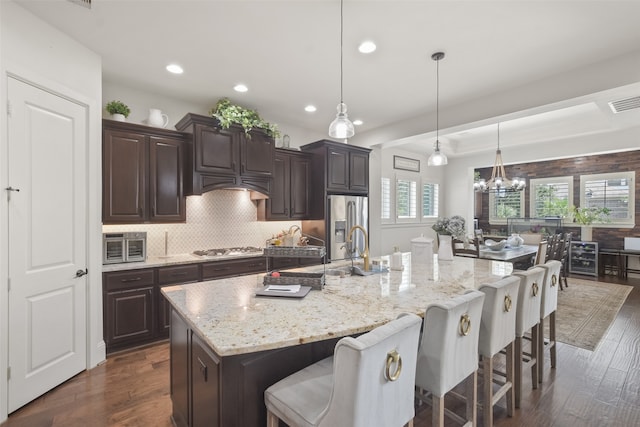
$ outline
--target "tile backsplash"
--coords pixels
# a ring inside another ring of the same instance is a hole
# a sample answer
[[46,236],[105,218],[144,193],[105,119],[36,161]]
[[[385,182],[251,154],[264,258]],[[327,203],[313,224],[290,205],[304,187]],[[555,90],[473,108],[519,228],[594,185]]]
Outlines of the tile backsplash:
[[187,222],[178,224],[147,224],[103,225],[103,232],[147,231],[147,256],[165,255],[165,231],[168,237],[167,253],[171,255],[177,254],[190,253],[196,250],[227,247],[253,246],[264,247],[266,240],[274,235],[295,225],[300,226],[300,221],[257,221],[257,202],[250,200],[250,192],[239,190],[214,190],[199,196],[187,196],[186,208]]

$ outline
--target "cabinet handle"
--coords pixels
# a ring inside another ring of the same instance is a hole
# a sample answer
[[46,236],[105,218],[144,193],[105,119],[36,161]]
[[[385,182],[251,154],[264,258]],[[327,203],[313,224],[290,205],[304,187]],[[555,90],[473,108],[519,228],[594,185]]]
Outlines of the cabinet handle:
[[235,171],[236,169],[236,162],[232,162],[231,167],[232,165],[232,170]]
[[208,380],[208,369],[205,363],[198,357],[199,367],[200,372],[202,375],[205,382],[209,381]]
[[213,271],[226,271],[232,269],[229,267],[224,267],[220,268],[214,268]]
[[125,279],[121,279],[121,282],[124,283],[134,282],[142,280],[142,278],[141,277],[137,277],[135,278]]
[[176,277],[185,276],[189,273],[185,272],[174,272],[170,273],[171,278],[172,277]]
[[288,216],[288,208],[285,208],[284,211],[284,215],[287,216]]
[[141,218],[143,215],[143,207],[139,207],[138,212],[138,214]]

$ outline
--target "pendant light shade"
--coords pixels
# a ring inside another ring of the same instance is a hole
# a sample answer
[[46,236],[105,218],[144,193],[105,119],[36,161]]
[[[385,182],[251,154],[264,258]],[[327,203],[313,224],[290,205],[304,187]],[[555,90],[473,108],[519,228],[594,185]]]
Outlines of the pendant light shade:
[[335,119],[331,123],[329,127],[329,135],[332,137],[341,139],[348,138],[353,136],[355,132],[353,123],[348,119],[347,110],[347,105],[341,102],[337,107],[337,114]]
[[435,52],[431,57],[436,63],[436,77],[437,75],[436,87],[437,91],[436,96],[436,140],[434,152],[430,156],[428,159],[428,166],[439,166],[448,164],[448,160],[445,154],[440,151],[439,142],[439,61],[444,58],[445,54],[442,52]]
[[329,137],[340,139],[345,139],[353,136],[355,133],[354,125],[348,118],[346,105],[343,101],[343,0],[341,0],[340,5],[340,102],[337,107],[337,114],[335,119],[331,123],[329,127]]

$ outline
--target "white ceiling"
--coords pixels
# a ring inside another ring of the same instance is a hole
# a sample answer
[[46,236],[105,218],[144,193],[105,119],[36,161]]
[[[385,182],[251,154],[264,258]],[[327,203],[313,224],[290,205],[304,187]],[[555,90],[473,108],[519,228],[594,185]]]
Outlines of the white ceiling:
[[[384,130],[408,119],[424,117],[424,127],[387,144],[408,144],[403,148],[424,150],[425,141],[433,141],[436,95],[436,65],[430,54],[443,50],[447,55],[440,63],[440,116],[442,148],[451,155],[463,155],[495,148],[496,123],[501,120],[501,140],[508,144],[530,144],[539,140],[608,131],[640,124],[640,109],[612,116],[606,102],[640,94],[640,77],[632,84],[533,109],[519,110],[492,120],[465,122],[464,115],[453,117],[456,106],[501,94],[640,50],[640,1],[481,1],[380,1],[344,0],[344,100],[349,108],[349,118],[365,121],[356,131],[357,135]],[[340,4],[339,0],[251,1],[138,0],[134,1],[94,0],[90,9],[64,0],[15,0],[30,11],[103,56],[103,79],[189,101],[207,111],[221,96],[258,111],[272,121],[292,124],[325,135],[340,97]],[[357,45],[367,38],[375,41],[379,48],[371,55],[358,54]],[[171,62],[179,63],[186,70],[180,77],[166,73],[165,66]],[[242,95],[231,88],[238,83],[246,84],[250,90]],[[307,103],[317,106],[315,114],[303,111]]]

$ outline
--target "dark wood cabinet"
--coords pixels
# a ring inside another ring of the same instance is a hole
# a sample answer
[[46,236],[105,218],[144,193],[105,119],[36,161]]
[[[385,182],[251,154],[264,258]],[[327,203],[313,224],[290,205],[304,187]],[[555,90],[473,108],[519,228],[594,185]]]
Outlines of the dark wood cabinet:
[[108,353],[137,346],[170,337],[171,324],[171,307],[161,292],[161,287],[166,286],[258,273],[266,271],[266,257],[259,256],[236,259],[129,270],[107,272],[103,272],[103,333]]
[[273,178],[271,191],[269,199],[258,201],[258,219],[275,220],[308,219],[310,211],[309,189],[311,177],[311,154],[284,150],[276,150],[273,168]]
[[302,151],[313,153],[313,174],[315,178],[313,192],[319,187],[330,194],[343,194],[368,195],[369,183],[369,154],[371,150],[366,148],[348,145],[327,140],[321,140],[301,147]]
[[275,141],[262,130],[253,130],[247,135],[241,126],[232,126],[227,129],[221,129],[218,120],[212,117],[193,114],[189,113],[175,125],[177,129],[192,134],[193,138],[188,151],[186,187],[187,185],[187,194],[198,194],[215,189],[236,187],[252,189],[269,196],[275,147]]
[[184,145],[186,136],[178,132],[123,122],[103,120],[103,223],[108,224],[152,222],[184,222],[186,218],[186,200],[184,192]]
[[220,418],[219,407],[216,403],[220,401],[220,361],[208,348],[208,347],[200,337],[192,332],[191,351],[191,390],[192,400],[191,427],[210,427],[216,425]]

